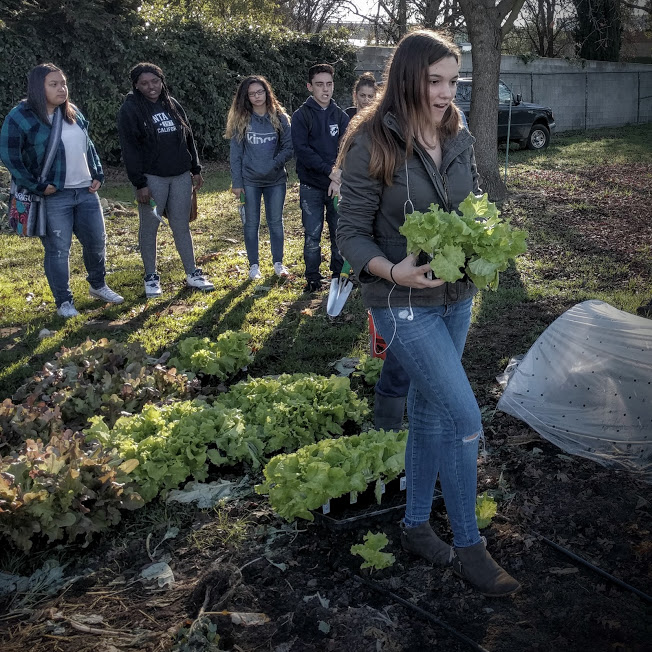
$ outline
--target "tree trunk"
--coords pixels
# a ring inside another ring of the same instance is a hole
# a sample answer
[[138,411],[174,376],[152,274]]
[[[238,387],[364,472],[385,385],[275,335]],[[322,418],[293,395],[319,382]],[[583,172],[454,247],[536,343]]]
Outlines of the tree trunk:
[[459,0],[466,22],[470,41],[472,45],[473,85],[470,113],[470,130],[476,139],[475,150],[476,160],[481,178],[481,187],[493,202],[503,199],[507,192],[499,170],[497,142],[498,114],[498,89],[503,35],[510,29],[516,16],[522,7],[524,0],[500,0],[497,5],[494,0]]
[[[475,148],[476,161],[481,178],[481,189],[489,194],[491,201],[503,199],[506,194],[506,188],[500,176],[498,160],[497,139],[498,111],[498,89],[500,69],[501,46],[500,25],[496,28],[495,21],[487,8],[480,3],[460,0],[467,23],[467,27],[472,48],[473,79],[469,127],[476,139]],[[474,6],[472,10],[466,9],[469,4]]]
[[407,33],[407,0],[399,0],[398,6],[399,30],[399,39]]

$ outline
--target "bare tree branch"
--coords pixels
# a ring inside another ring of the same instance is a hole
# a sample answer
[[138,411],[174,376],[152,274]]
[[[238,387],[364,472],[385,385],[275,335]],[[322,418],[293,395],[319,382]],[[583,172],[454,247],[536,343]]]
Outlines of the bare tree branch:
[[623,6],[632,9],[636,10],[640,10],[649,13],[647,14],[652,14],[652,3],[648,1],[643,4],[638,3],[634,2],[628,2],[624,0],[621,0]]
[[502,24],[501,34],[503,38],[512,28],[524,4],[525,0],[502,0],[499,4],[499,10],[501,18],[502,19],[506,17],[506,19]]

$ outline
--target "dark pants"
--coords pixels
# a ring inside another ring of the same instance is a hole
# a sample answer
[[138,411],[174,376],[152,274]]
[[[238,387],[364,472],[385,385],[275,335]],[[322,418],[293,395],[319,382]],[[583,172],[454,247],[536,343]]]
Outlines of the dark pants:
[[380,376],[375,388],[376,394],[384,397],[393,398],[406,397],[408,393],[410,382],[410,378],[401,365],[398,359],[390,347],[386,351],[386,356],[382,367]]
[[304,258],[306,270],[305,274],[307,281],[318,281],[322,278],[319,271],[321,260],[321,239],[324,223],[324,208],[326,215],[326,221],[328,225],[331,244],[331,251],[330,268],[332,275],[338,276],[342,268],[343,260],[336,243],[336,234],[338,215],[334,205],[333,198],[328,196],[327,190],[323,190],[300,183],[300,202],[302,213],[302,222],[304,230]]

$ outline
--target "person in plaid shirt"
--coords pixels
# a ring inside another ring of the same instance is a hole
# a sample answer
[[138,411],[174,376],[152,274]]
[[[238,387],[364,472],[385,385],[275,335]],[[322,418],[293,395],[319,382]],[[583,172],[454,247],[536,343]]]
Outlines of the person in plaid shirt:
[[[46,234],[40,238],[45,249],[44,262],[45,274],[56,303],[58,314],[65,318],[78,316],[70,286],[69,258],[73,232],[81,243],[91,296],[107,303],[121,303],[123,298],[108,287],[105,281],[106,235],[102,210],[97,193],[104,179],[101,163],[88,133],[88,123],[78,108],[69,101],[67,82],[63,73],[55,64],[47,63],[34,67],[28,77],[27,98],[14,107],[5,118],[0,134],[0,157],[14,179],[18,188],[44,197],[47,214]],[[45,181],[39,181],[47,150],[53,116],[56,109],[63,113],[62,132],[54,160]]]

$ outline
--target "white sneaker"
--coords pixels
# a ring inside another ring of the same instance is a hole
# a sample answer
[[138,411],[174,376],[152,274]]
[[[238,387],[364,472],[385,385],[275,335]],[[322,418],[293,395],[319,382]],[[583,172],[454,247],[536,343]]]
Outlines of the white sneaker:
[[89,292],[90,296],[101,300],[107,303],[118,304],[122,303],[124,300],[124,298],[112,290],[105,283],[105,285],[97,289],[90,287]]
[[289,270],[280,262],[276,262],[273,266],[275,274],[280,277],[285,277],[289,276]]
[[213,283],[209,281],[207,277],[203,274],[202,270],[198,268],[191,274],[187,274],[187,286],[198,289],[207,292],[215,290]]
[[253,280],[257,280],[262,278],[262,275],[260,271],[259,266],[258,264],[253,264],[250,268],[249,274],[249,278]]
[[70,318],[78,316],[79,312],[75,308],[71,301],[66,301],[61,304],[57,309],[57,314],[65,318]]
[[145,276],[144,280],[145,292],[146,297],[151,298],[160,296],[162,292],[160,281],[160,277],[157,273],[153,273]]

